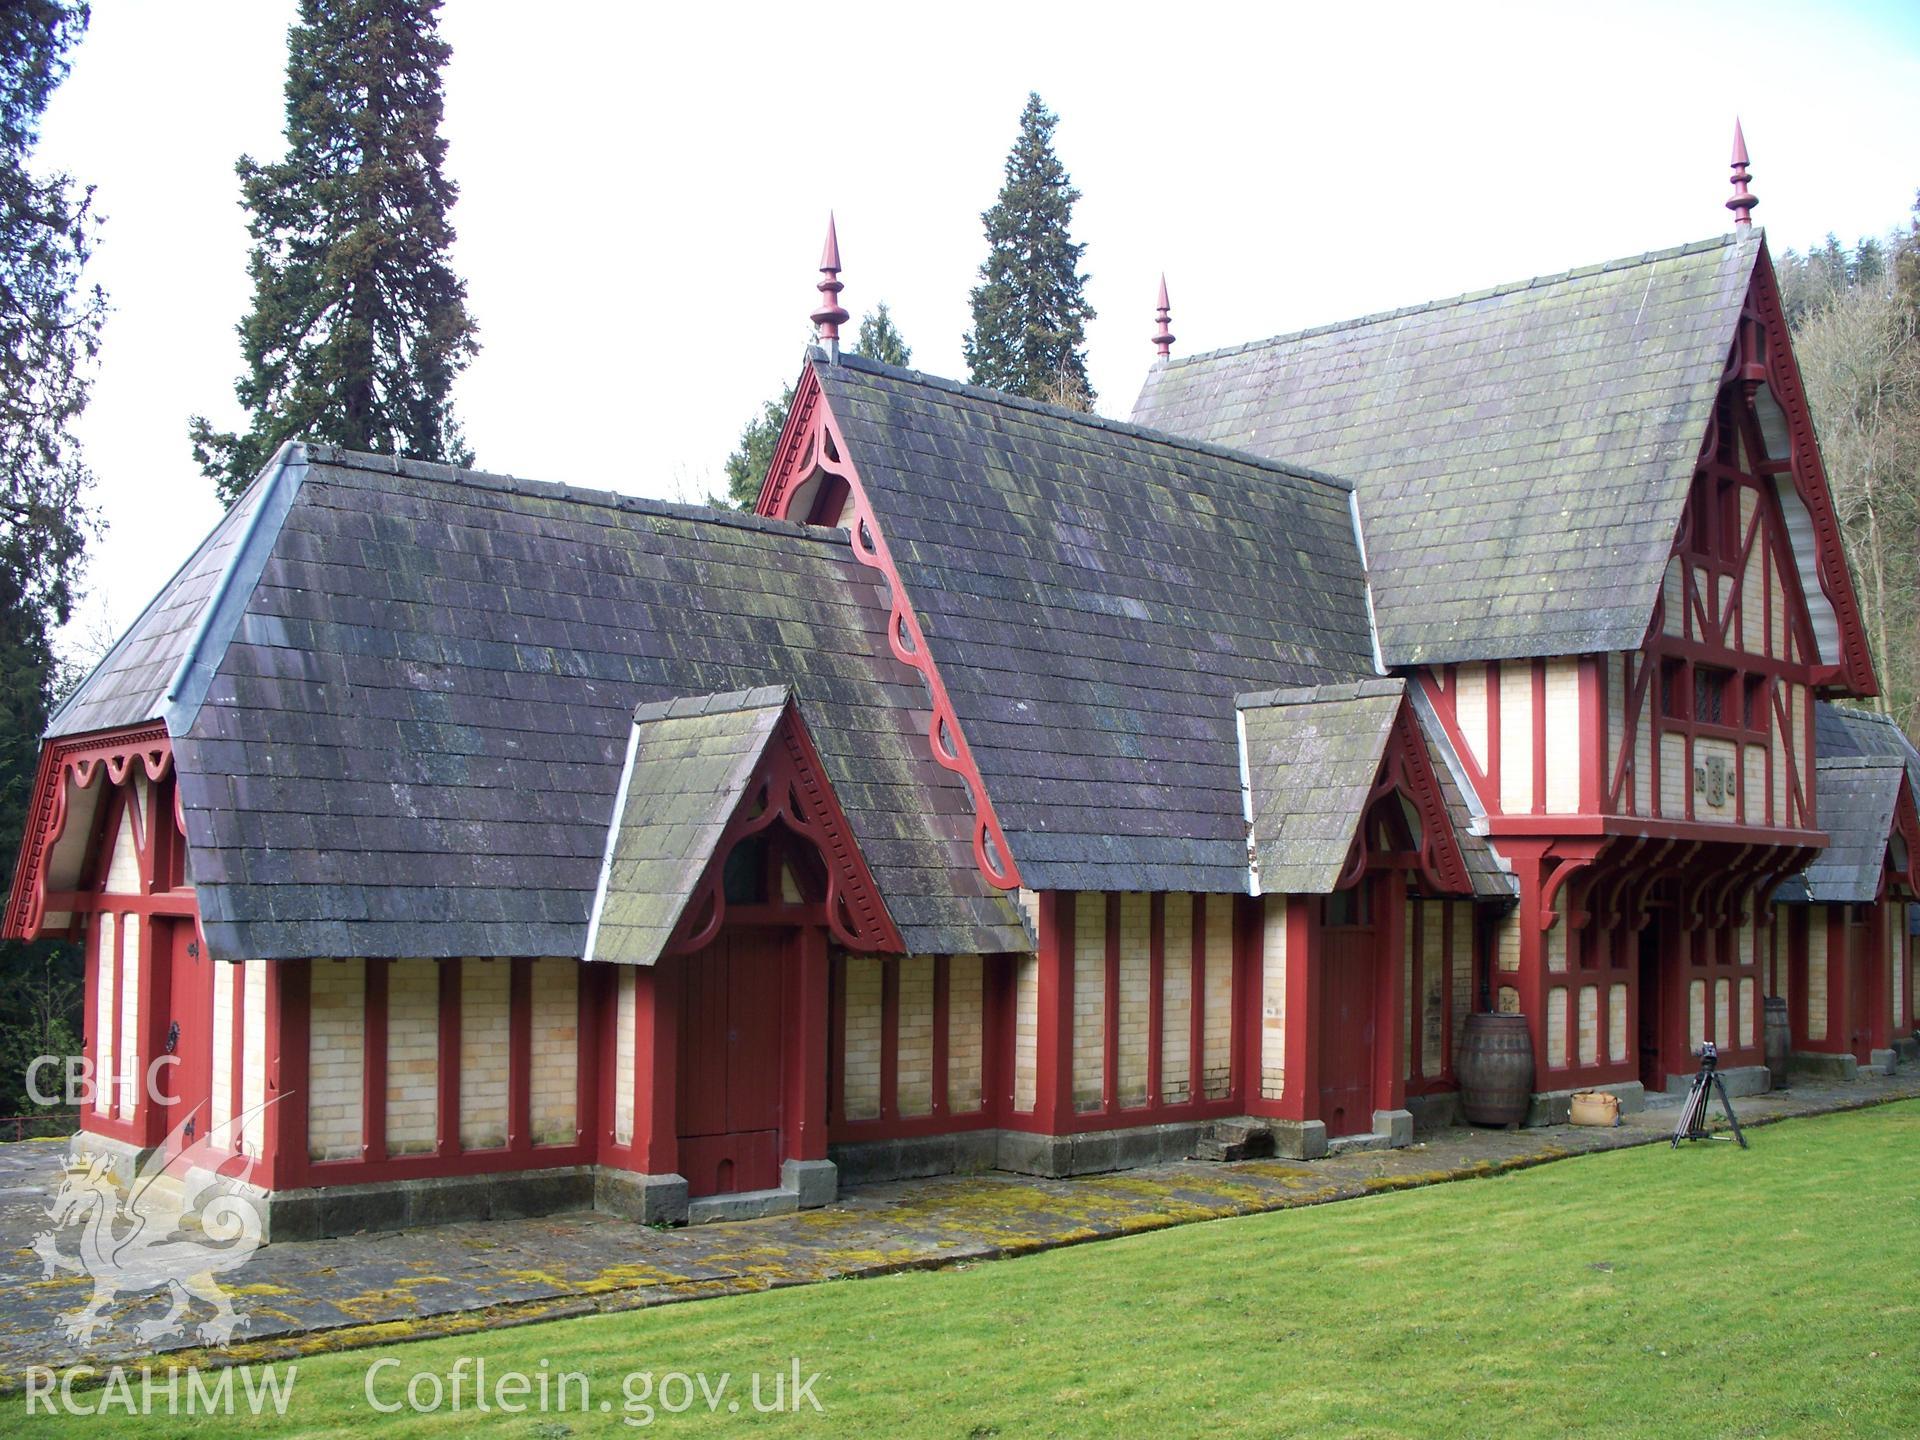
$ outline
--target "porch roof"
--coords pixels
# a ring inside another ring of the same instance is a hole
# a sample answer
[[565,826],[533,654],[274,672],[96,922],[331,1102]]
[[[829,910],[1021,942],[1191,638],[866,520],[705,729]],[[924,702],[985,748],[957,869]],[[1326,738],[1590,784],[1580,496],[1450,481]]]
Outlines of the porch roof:
[[1393,677],[1266,692],[1239,697],[1237,704],[1245,736],[1245,763],[1252,815],[1252,843],[1263,893],[1326,894],[1335,890],[1405,697],[1405,680]]
[[675,930],[789,703],[790,691],[782,686],[643,705],[636,710],[626,766],[625,788],[619,797],[585,950],[587,960],[651,966],[659,959]]
[[1789,903],[1869,903],[1878,896],[1900,801],[1901,780],[1905,779],[1909,794],[1920,798],[1920,755],[1893,717],[1858,707],[1819,702],[1815,708],[1818,814],[1821,827],[1832,841],[1801,874],[1788,878],[1776,892],[1776,898]]
[[1818,767],[1819,816],[1831,842],[1797,878],[1797,890],[1783,884],[1776,896],[1786,900],[1803,899],[1825,903],[1869,903],[1878,897],[1902,787],[1907,777],[1901,761],[1868,756],[1822,758]]

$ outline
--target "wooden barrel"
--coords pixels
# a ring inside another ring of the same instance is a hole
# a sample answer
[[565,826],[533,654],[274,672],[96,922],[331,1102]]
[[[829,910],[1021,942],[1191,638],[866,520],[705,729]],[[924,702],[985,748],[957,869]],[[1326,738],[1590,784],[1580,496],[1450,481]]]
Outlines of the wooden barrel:
[[1769,996],[1764,1000],[1764,1055],[1771,1079],[1771,1089],[1784,1089],[1788,1087],[1791,1045],[1791,1038],[1787,1002],[1783,997]]
[[1472,1014],[1467,1017],[1461,1051],[1457,1064],[1462,1114],[1471,1123],[1513,1127],[1525,1123],[1530,1106],[1534,1069],[1530,1036],[1525,1016],[1515,1014]]

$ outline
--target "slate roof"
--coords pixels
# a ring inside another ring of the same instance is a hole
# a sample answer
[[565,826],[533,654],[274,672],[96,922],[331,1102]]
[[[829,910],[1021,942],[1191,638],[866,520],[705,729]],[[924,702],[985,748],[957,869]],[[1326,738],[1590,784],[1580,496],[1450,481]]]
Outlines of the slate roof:
[[1344,483],[1233,452],[849,357],[832,365],[816,354],[814,367],[921,623],[1026,885],[1036,888],[1245,892],[1247,874],[1233,697],[1248,690],[1350,679],[1373,671],[1364,580]]
[[585,953],[588,960],[652,966],[663,952],[777,728],[791,696],[785,686],[641,705],[636,711],[626,764],[625,787],[609,834],[609,851],[595,902]]
[[[173,734],[195,883],[212,952],[223,957],[580,955],[633,712],[640,703],[783,683],[802,701],[825,769],[901,935],[912,950],[964,952],[1027,948],[1012,899],[987,885],[972,862],[968,799],[959,781],[933,761],[924,731],[925,691],[886,648],[882,600],[843,533],[308,445],[289,454],[285,518],[257,530],[226,572],[238,577],[181,663],[206,679],[171,702],[121,671],[137,647],[119,646],[75,699],[145,694],[112,713],[165,710]],[[191,610],[183,585],[220,568],[212,551],[234,533],[224,525],[147,616]]]
[[1820,827],[1830,836],[1830,843],[1802,873],[1781,884],[1775,898],[1789,902],[1868,903],[1878,896],[1902,778],[1906,778],[1912,794],[1920,795],[1920,755],[1893,717],[1864,709],[1821,702],[1816,705],[1816,792]]
[[[1818,702],[1815,707],[1815,742],[1819,765],[1842,757],[1867,756],[1897,760],[1904,765],[1913,784],[1920,791],[1920,755],[1893,716],[1855,706]],[[1826,822],[1826,799],[1823,788],[1816,790],[1821,822]]]
[[[183,663],[193,645],[221,577],[231,566],[245,536],[262,525],[275,524],[283,517],[288,494],[304,472],[304,458],[290,447],[283,449],[97,665],[50,719],[46,734],[51,738],[124,727],[163,717]],[[291,454],[295,462],[290,474],[286,462]]]
[[1906,771],[1900,760],[1866,756],[1849,756],[1820,760],[1818,768],[1818,799],[1821,824],[1831,840],[1799,877],[1799,886],[1782,886],[1777,898],[1835,903],[1867,903],[1879,893],[1896,806]]
[[1155,365],[1134,408],[1137,422],[1349,477],[1357,485],[1382,649],[1389,665],[1632,649],[1644,636],[1761,242],[1755,233],[1715,239]]
[[1392,677],[1339,684],[1277,690],[1240,696],[1237,703],[1245,735],[1247,780],[1251,802],[1254,846],[1263,893],[1328,894],[1335,889],[1405,694],[1405,680]]

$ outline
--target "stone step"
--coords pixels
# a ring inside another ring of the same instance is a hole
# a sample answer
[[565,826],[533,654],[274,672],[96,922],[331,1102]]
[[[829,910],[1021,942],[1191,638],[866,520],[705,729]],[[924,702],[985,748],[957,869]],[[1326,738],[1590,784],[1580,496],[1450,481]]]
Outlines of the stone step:
[[1387,1149],[1391,1148],[1391,1136],[1387,1134],[1363,1133],[1353,1135],[1331,1138],[1327,1142],[1327,1151],[1329,1155]]
[[1276,1152],[1272,1132],[1264,1122],[1248,1118],[1231,1118],[1210,1123],[1196,1144],[1194,1158],[1212,1162],[1230,1162],[1248,1159],[1271,1157]]
[[791,1213],[799,1210],[799,1193],[796,1189],[775,1188],[762,1190],[696,1197],[689,1200],[686,1223],[690,1225],[753,1218]]

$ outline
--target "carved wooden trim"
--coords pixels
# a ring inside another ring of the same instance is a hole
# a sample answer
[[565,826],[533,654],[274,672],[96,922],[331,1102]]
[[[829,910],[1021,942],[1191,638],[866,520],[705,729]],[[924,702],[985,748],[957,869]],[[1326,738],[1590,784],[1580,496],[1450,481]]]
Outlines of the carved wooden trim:
[[[111,787],[123,784],[136,766],[156,785],[171,772],[173,757],[165,725],[154,723],[127,729],[48,741],[43,746],[14,879],[5,913],[4,936],[19,939],[38,939],[48,906],[48,866],[53,850],[64,834],[69,808],[69,780],[76,789],[89,789],[103,774]],[[149,835],[142,840],[143,849],[152,841]],[[180,817],[176,795],[175,818]]]
[[1762,373],[1787,420],[1791,444],[1791,479],[1813,522],[1821,586],[1834,610],[1842,650],[1840,665],[1849,691],[1865,698],[1879,693],[1871,655],[1806,397],[1792,350],[1770,258],[1763,244],[1749,290],[1735,346],[1749,345],[1740,373],[1749,377]]
[[749,779],[740,802],[728,820],[667,947],[669,953],[687,953],[705,947],[721,929],[728,911],[723,882],[726,858],[739,842],[767,829],[777,821],[816,848],[826,876],[823,918],[835,943],[848,950],[901,954],[906,949],[853,837],[852,830],[831,789],[817,753],[796,708],[789,704],[775,735]]
[[838,480],[849,488],[847,524],[856,560],[883,575],[889,592],[888,643],[895,658],[921,675],[932,703],[927,738],[934,761],[963,779],[974,807],[973,853],[979,871],[997,888],[1012,889],[1022,884],[1017,865],[893,557],[842,435],[810,362],[801,380],[756,507],[758,513],[779,518],[799,518],[788,513],[801,486],[819,473]]

